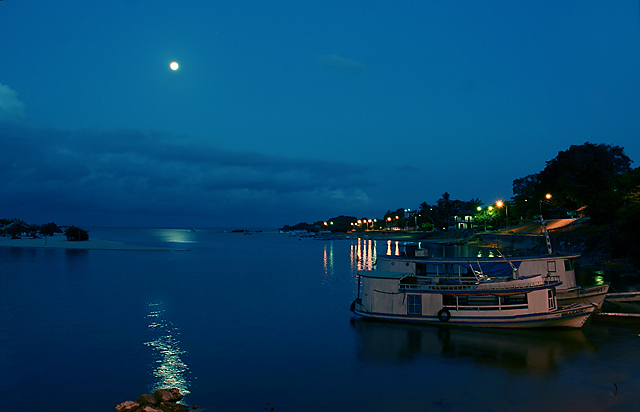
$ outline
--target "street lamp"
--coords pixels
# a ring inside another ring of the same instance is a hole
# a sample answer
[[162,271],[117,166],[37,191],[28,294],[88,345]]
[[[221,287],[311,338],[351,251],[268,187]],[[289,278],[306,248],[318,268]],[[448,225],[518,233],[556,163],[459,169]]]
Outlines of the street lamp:
[[500,200],[496,202],[496,205],[498,208],[505,207],[506,215],[506,224],[507,228],[509,227],[508,208],[506,204],[501,200]]
[[[484,220],[484,228],[485,232],[487,230],[486,221],[487,213],[485,213],[483,214]],[[480,214],[482,211],[482,207],[478,206],[477,209]]]
[[[546,203],[550,204],[549,201],[552,197],[553,196],[549,193],[548,193],[545,195]],[[540,216],[542,216],[542,212],[541,208],[542,202],[545,200],[541,200],[539,201],[540,209]]]

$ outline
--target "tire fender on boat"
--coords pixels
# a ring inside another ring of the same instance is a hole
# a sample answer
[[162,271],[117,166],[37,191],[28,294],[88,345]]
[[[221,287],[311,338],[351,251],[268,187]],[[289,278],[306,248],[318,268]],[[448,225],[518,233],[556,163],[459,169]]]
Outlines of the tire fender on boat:
[[451,316],[450,312],[447,309],[443,308],[437,313],[438,319],[442,322],[447,322],[450,320]]

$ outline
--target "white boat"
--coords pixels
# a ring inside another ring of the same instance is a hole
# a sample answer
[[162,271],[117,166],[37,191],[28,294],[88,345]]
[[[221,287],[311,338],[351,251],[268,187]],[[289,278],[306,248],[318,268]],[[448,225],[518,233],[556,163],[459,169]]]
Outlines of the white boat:
[[480,327],[521,328],[548,327],[581,328],[595,309],[595,305],[575,303],[558,308],[556,297],[556,287],[561,283],[558,277],[537,275],[532,277],[513,279],[491,279],[476,276],[474,280],[463,281],[444,276],[440,277],[408,275],[397,271],[384,271],[378,269],[358,272],[358,296],[351,305],[351,310],[358,316],[379,320]]

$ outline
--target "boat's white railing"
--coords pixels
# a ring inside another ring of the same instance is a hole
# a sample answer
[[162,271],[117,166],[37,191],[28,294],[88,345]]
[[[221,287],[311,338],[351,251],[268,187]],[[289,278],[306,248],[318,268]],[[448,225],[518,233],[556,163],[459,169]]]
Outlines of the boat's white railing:
[[401,283],[399,289],[412,290],[447,291],[459,292],[470,291],[515,290],[520,290],[529,289],[541,286],[557,285],[561,282],[559,276],[551,276],[541,277],[537,276],[533,278],[520,279],[508,281],[490,282],[471,284],[441,284],[423,283],[419,282],[415,284]]
[[444,308],[455,310],[466,311],[494,311],[517,310],[528,309],[528,304],[524,303],[525,304],[507,305],[503,304],[489,305],[457,305],[455,304],[443,305]]

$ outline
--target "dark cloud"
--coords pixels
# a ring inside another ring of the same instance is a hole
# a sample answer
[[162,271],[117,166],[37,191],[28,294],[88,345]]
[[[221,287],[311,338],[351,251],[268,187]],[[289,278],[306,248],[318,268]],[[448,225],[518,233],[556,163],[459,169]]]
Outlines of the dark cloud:
[[371,202],[366,192],[372,185],[366,176],[369,169],[350,164],[312,159],[294,159],[257,153],[223,150],[205,142],[161,133],[128,130],[108,132],[90,130],[70,131],[34,127],[15,123],[4,123],[0,133],[5,148],[0,153],[0,178],[5,187],[0,206],[6,211],[29,211],[47,220],[60,216],[89,220],[98,216],[112,225],[114,220],[136,225],[136,216],[143,217],[147,226],[156,217],[156,225],[167,223],[174,225],[187,224],[188,217],[210,225],[231,226],[244,223],[251,224],[272,219],[266,226],[275,226],[294,221],[326,218],[328,213],[348,210]]

